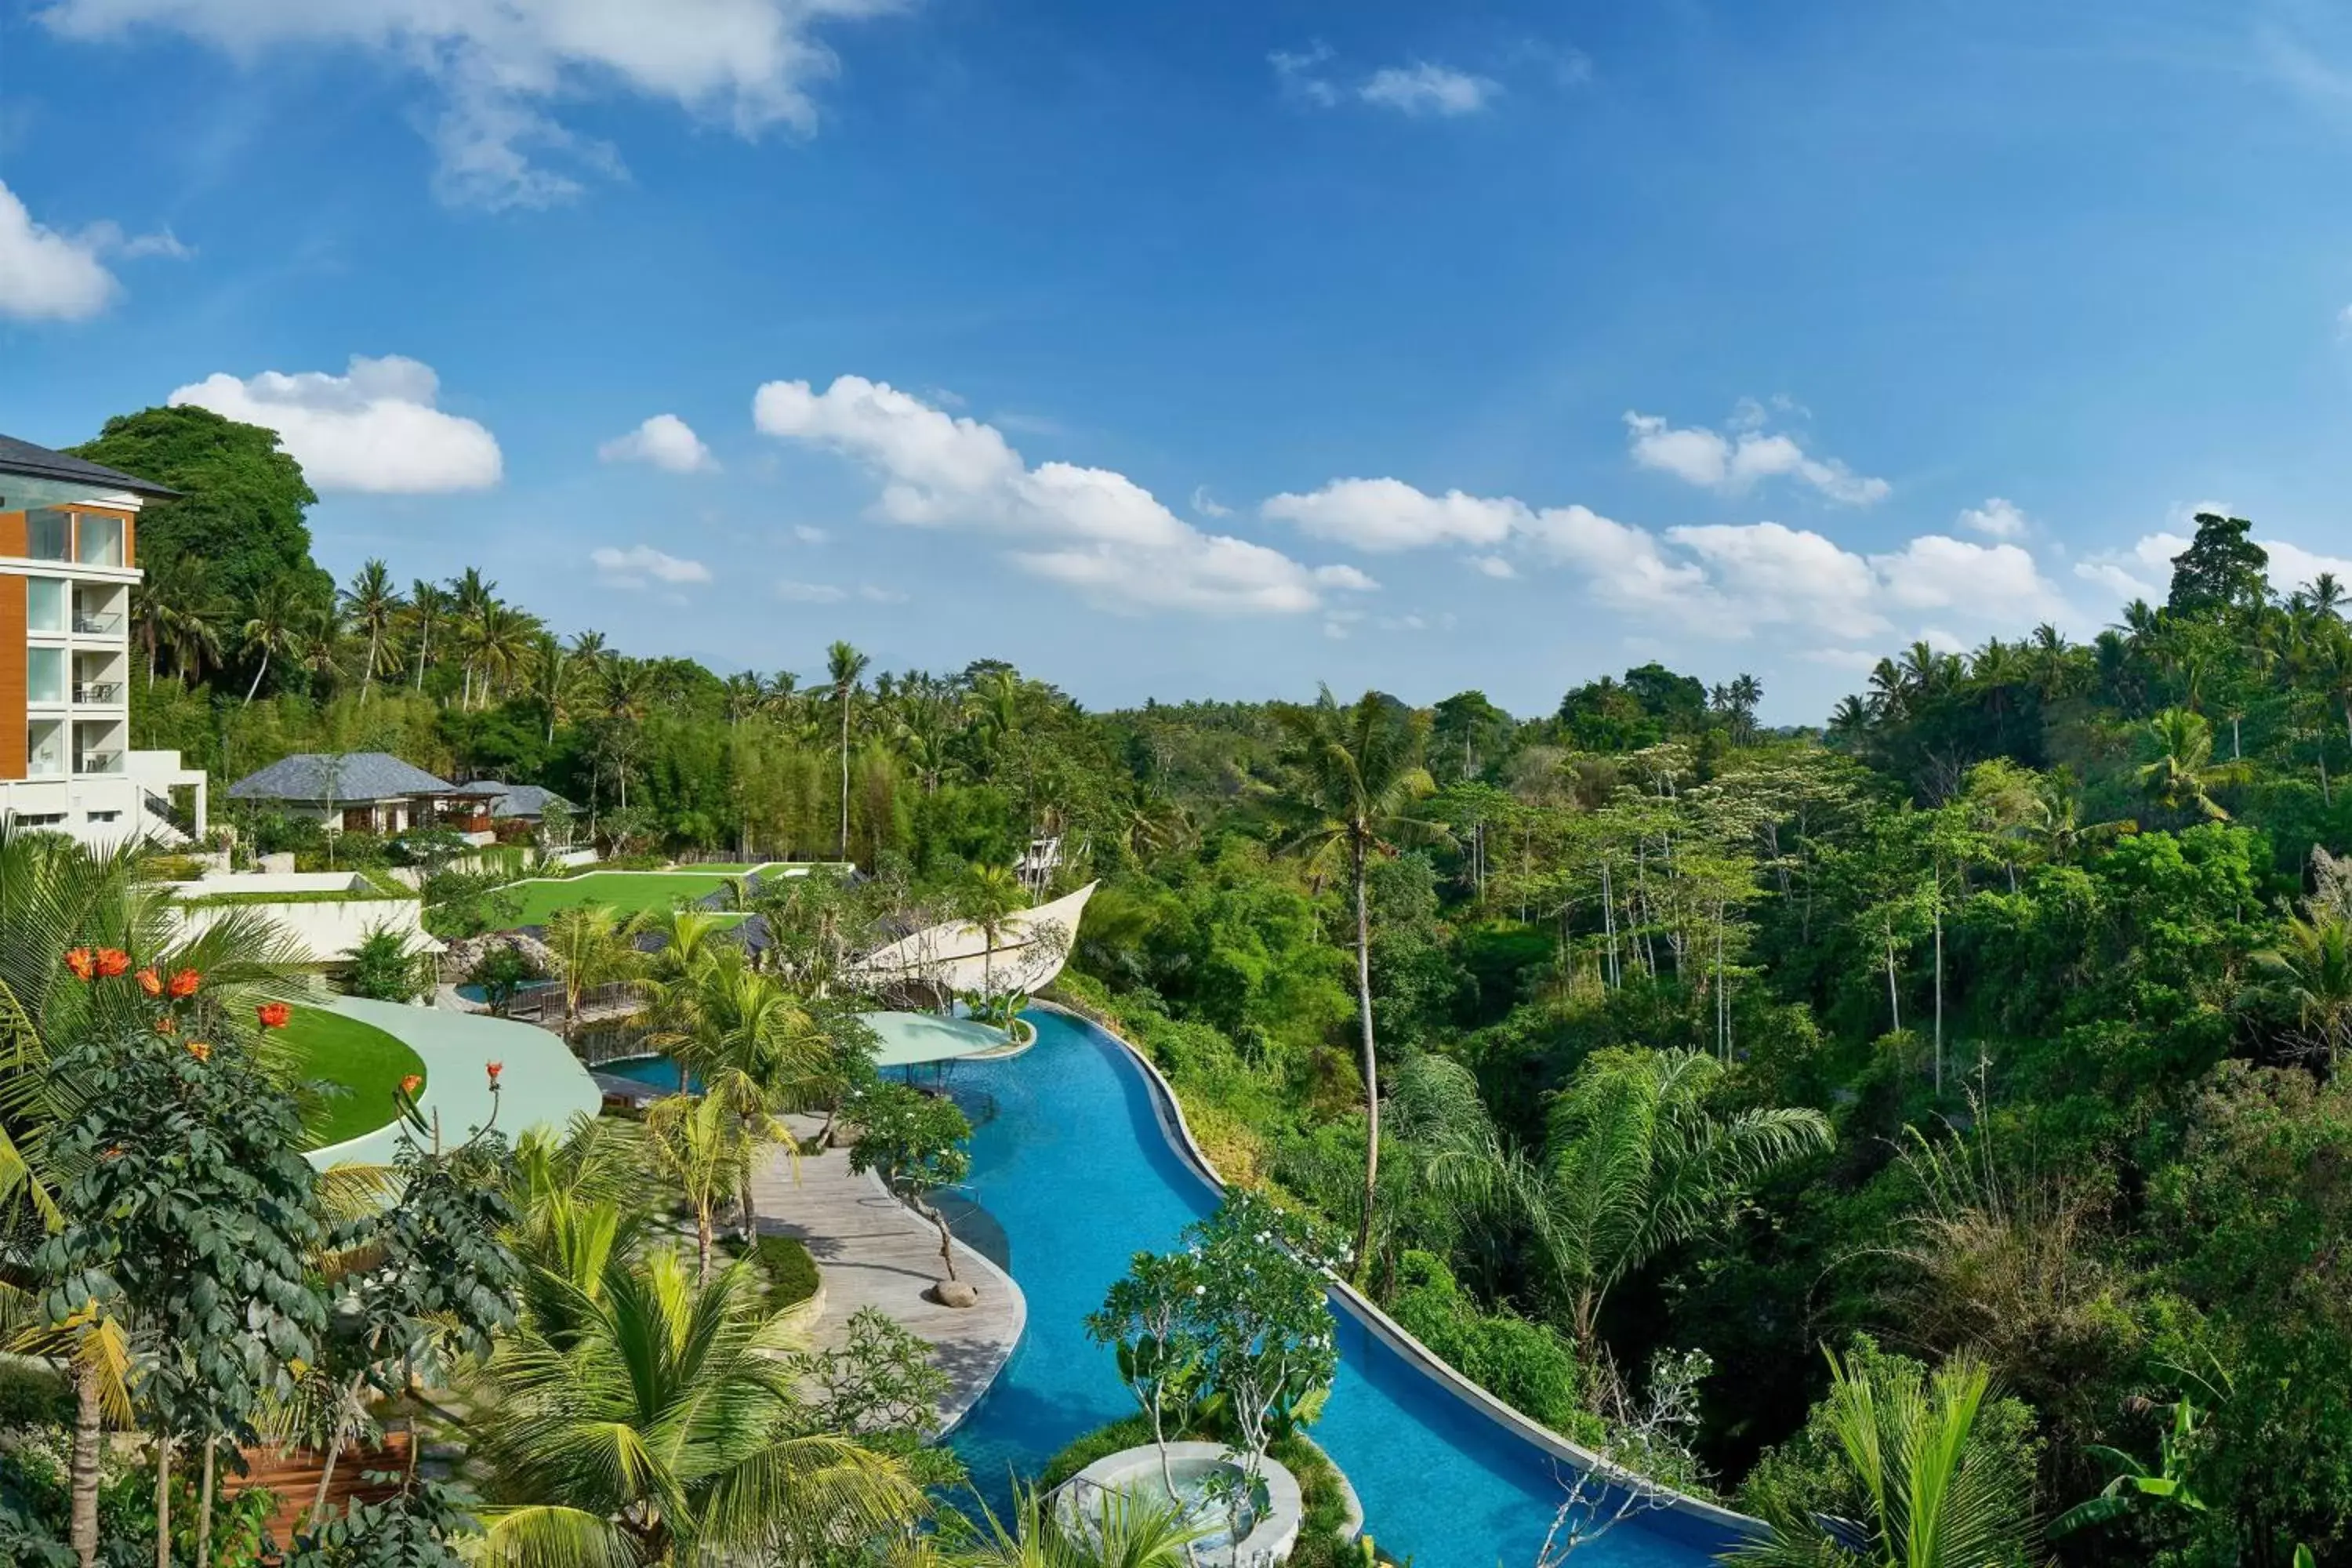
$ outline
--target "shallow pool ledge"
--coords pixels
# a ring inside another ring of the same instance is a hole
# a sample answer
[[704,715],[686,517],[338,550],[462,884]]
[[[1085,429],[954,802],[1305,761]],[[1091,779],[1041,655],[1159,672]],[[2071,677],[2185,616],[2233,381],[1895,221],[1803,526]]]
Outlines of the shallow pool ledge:
[[[1472,1381],[1418,1341],[1351,1285],[1334,1277],[1328,1289],[1334,1305],[1382,1342],[1413,1369],[1473,1410],[1550,1457],[1574,1466],[1580,1472],[1597,1471],[1613,1483],[1658,1497],[1666,1510],[1738,1537],[1763,1533],[1764,1523],[1707,1500],[1673,1490],[1614,1464],[1539,1424]],[[1223,1192],[1226,1184],[1190,1131],[1173,1088],[1146,1052],[1102,1020],[1067,1005],[1040,998],[1031,1005],[1056,1013],[1116,1042],[1142,1069],[1154,1092],[1151,1096],[1158,1123],[1174,1152],[1205,1182]]]

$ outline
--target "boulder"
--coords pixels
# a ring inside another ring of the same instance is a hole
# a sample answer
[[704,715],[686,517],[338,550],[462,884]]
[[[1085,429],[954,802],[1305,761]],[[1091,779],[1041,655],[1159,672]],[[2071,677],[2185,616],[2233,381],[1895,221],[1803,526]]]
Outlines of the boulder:
[[980,1299],[976,1287],[967,1281],[953,1280],[936,1283],[927,1293],[938,1304],[952,1308],[961,1309],[974,1307]]

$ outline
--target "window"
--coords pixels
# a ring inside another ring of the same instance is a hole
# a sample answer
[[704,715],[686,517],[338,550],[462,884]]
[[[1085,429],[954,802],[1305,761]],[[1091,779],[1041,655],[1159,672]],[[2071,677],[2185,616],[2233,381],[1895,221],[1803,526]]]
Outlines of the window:
[[57,721],[29,724],[27,734],[27,777],[61,776],[65,770],[63,725]]
[[31,631],[62,633],[68,629],[67,610],[68,596],[65,581],[54,578],[32,577],[27,579],[27,625]]
[[37,828],[61,826],[65,822],[66,813],[29,814],[16,813],[12,815],[13,822],[19,826],[28,828]]
[[78,516],[79,532],[77,557],[81,564],[117,567],[123,565],[123,524],[121,519],[102,515],[84,513]]
[[94,810],[86,813],[86,821],[94,824],[110,823],[118,821],[121,814],[119,810]]
[[50,508],[27,512],[27,554],[36,560],[71,561],[72,520],[68,513]]
[[60,703],[66,700],[65,674],[65,650],[60,647],[33,647],[27,649],[27,672],[26,700],[35,703]]

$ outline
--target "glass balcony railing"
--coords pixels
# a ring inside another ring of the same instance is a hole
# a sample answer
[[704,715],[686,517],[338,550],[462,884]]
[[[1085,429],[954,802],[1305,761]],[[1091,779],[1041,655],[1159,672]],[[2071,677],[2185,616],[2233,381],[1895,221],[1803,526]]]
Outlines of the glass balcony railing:
[[73,629],[77,634],[103,636],[115,634],[122,626],[122,617],[118,614],[96,614],[84,612],[78,609],[74,616]]
[[77,704],[98,705],[117,705],[123,700],[123,682],[110,680],[76,682],[72,700]]
[[123,754],[119,751],[86,751],[78,754],[74,772],[79,774],[110,774],[122,773]]

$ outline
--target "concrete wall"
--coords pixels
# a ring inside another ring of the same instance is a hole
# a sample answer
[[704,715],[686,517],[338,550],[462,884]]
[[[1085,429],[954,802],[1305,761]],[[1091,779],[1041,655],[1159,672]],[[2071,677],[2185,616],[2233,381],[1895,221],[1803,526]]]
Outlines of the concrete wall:
[[191,936],[232,912],[249,911],[270,919],[293,939],[305,963],[330,963],[346,961],[362,940],[382,926],[407,937],[411,947],[438,952],[442,944],[423,930],[420,900],[369,899],[345,901],[263,902],[192,907],[180,911]]

